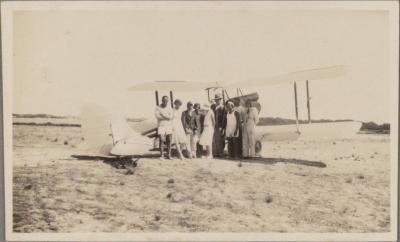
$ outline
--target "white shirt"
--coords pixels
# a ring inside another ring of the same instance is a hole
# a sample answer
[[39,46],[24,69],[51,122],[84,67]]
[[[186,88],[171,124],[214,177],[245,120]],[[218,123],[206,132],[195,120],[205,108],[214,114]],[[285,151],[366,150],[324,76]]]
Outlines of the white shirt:
[[172,124],[171,119],[172,121],[173,116],[173,112],[171,107],[169,106],[167,106],[163,108],[159,106],[157,106],[155,110],[155,116],[157,120],[158,126],[158,127],[165,126],[171,126]]

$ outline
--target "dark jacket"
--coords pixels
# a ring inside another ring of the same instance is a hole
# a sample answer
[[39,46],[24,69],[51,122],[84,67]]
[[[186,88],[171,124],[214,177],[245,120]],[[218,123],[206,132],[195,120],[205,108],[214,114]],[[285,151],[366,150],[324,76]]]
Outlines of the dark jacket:
[[193,110],[191,116],[188,111],[189,110],[184,110],[186,111],[182,112],[181,120],[183,125],[183,127],[186,133],[191,133],[189,132],[197,133],[195,132],[200,133],[201,131],[201,116],[200,114],[196,114]]
[[199,113],[193,112],[195,127],[194,131],[199,134],[202,132],[202,125],[201,118],[202,120],[202,115],[199,111]]
[[226,111],[224,107],[225,106],[219,106],[214,110],[215,120],[215,128],[223,128],[224,126],[223,121],[224,123],[224,118],[226,118]]

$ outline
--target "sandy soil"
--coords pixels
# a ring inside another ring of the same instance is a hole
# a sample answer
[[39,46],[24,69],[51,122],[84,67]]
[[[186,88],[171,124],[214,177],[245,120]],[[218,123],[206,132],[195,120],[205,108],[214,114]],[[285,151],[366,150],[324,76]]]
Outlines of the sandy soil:
[[175,160],[141,159],[133,174],[127,175],[125,169],[118,169],[100,160],[76,160],[69,155],[79,153],[77,146],[81,141],[80,128],[72,127],[14,126],[14,171],[13,204],[14,232],[163,232],[167,231],[182,232],[370,232],[384,232],[390,230],[390,168],[389,135],[359,135],[352,139],[321,141],[298,141],[265,143],[263,151],[265,158],[250,162],[222,160]]

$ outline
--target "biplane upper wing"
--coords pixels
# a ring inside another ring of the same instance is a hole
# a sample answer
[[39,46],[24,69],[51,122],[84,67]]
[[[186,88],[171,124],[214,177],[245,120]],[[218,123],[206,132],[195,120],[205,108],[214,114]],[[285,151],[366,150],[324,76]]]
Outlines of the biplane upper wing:
[[318,68],[297,71],[275,76],[264,78],[227,82],[219,82],[215,81],[211,82],[181,81],[176,80],[170,81],[151,81],[143,82],[127,88],[128,91],[171,91],[169,90],[178,91],[196,91],[209,88],[233,88],[249,86],[249,85],[256,86],[270,85],[282,83],[289,83],[295,81],[301,81],[323,79],[332,78],[344,75],[347,71],[347,68],[343,65],[336,65],[334,66],[330,66]]
[[318,68],[297,71],[271,77],[267,78],[252,79],[248,80],[230,83],[227,87],[232,88],[242,87],[251,85],[252,86],[261,86],[278,84],[287,83],[293,83],[294,81],[319,80],[333,78],[341,76],[347,73],[347,67],[343,65],[336,65],[334,66],[330,66]]
[[186,92],[193,91],[197,91],[211,87],[215,86],[216,87],[220,85],[216,82],[198,82],[178,81],[150,81],[146,82],[143,82],[127,88],[128,91],[156,91],[154,90],[161,91],[182,91]]

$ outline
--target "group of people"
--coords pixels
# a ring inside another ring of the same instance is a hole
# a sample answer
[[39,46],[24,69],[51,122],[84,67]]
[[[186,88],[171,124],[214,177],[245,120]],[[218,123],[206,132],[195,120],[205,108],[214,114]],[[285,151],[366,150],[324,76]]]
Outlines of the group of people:
[[252,106],[251,100],[245,101],[245,107],[242,106],[242,100],[238,98],[235,102],[229,101],[223,104],[221,95],[216,94],[212,102],[204,104],[202,107],[197,103],[187,102],[185,111],[181,112],[182,101],[178,99],[174,100],[172,109],[169,105],[169,100],[168,96],[163,96],[161,104],[156,107],[155,114],[158,126],[157,130],[160,141],[160,151],[161,159],[164,159],[164,153],[166,149],[166,158],[171,160],[171,146],[176,145],[177,154],[180,159],[184,159],[183,151],[186,150],[186,157],[191,158],[203,157],[204,151],[207,158],[220,158],[224,157],[225,143],[229,144],[227,148],[229,157],[234,159],[247,158],[252,158],[256,156],[255,145],[255,127],[258,122],[258,110]]

